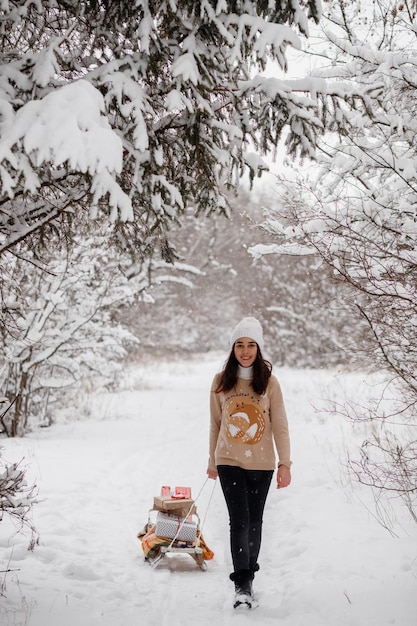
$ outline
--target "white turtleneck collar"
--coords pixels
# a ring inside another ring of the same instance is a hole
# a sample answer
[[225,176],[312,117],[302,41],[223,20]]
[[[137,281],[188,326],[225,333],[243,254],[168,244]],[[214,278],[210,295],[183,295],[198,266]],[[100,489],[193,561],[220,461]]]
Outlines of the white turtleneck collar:
[[238,365],[238,369],[237,376],[240,378],[248,380],[252,380],[253,376],[253,366],[247,367],[243,367],[240,365]]

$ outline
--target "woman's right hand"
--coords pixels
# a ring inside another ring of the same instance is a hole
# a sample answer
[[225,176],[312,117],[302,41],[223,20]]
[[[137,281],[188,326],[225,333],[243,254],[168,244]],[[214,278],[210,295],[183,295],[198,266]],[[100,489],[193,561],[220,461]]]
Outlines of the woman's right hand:
[[213,470],[209,468],[207,470],[207,474],[210,479],[216,480],[218,476],[218,474],[217,470]]

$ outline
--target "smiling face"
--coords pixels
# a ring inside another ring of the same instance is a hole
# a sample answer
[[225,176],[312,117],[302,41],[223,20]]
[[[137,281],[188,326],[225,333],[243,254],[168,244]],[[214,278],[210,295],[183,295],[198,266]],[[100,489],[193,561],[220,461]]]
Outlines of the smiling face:
[[234,345],[234,353],[237,360],[239,364],[243,367],[250,367],[254,362],[256,358],[257,354],[258,347],[256,342],[252,339],[245,337],[237,339]]

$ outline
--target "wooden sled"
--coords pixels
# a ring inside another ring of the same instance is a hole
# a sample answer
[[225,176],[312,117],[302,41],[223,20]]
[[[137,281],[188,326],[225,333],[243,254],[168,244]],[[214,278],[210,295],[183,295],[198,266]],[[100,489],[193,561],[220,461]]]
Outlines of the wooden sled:
[[191,556],[196,563],[199,568],[203,571],[207,571],[207,565],[203,558],[203,550],[199,546],[195,546],[181,545],[181,542],[175,542],[171,545],[167,546],[161,546],[159,553],[154,559],[146,558],[152,567],[155,567],[166,555],[170,553],[179,554],[187,554]]
[[196,512],[191,516],[196,519],[197,529],[196,538],[192,541],[185,541],[156,535],[156,524],[151,520],[154,513],[158,513],[159,509],[150,509],[148,523],[143,530],[138,534],[138,538],[142,541],[142,547],[145,554],[145,560],[154,568],[167,554],[186,554],[191,556],[199,568],[203,571],[207,570],[206,560],[211,560],[214,554],[206,544],[200,530],[200,519]]

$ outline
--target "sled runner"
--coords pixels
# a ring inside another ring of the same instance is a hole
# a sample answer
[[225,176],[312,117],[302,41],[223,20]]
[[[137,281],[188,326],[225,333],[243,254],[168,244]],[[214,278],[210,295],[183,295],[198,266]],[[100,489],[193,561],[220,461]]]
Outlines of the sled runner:
[[172,493],[169,487],[162,487],[160,496],[154,497],[154,503],[148,514],[148,522],[138,536],[142,543],[142,548],[145,555],[145,559],[150,565],[155,566],[169,553],[190,555],[203,572],[208,568],[205,561],[213,559],[214,554],[208,547],[201,533],[200,522],[195,503],[191,496],[191,488],[177,487]]

